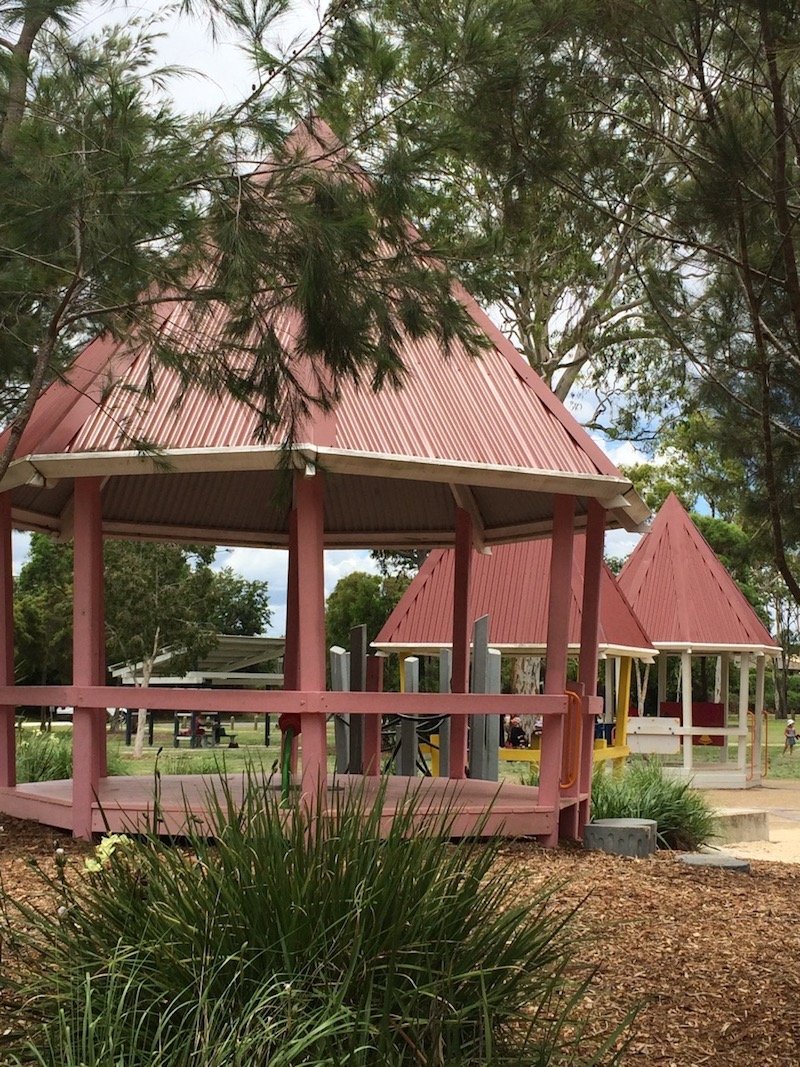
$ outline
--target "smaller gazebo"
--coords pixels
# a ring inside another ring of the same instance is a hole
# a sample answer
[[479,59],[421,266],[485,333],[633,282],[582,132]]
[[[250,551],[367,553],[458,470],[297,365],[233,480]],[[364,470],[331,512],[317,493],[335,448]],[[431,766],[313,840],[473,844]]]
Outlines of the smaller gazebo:
[[[641,539],[617,580],[659,652],[658,666],[657,716],[631,725],[631,743],[640,751],[682,754],[681,765],[672,772],[705,788],[743,788],[761,783],[764,771],[762,754],[766,657],[782,653],[754,610],[673,493],[659,511],[648,534]],[[739,661],[739,692],[736,710],[731,709],[730,688],[731,663]],[[714,693],[709,701],[710,674],[706,657],[714,657]],[[700,661],[701,693],[692,672],[693,661]],[[736,760],[730,758],[730,741],[736,742]],[[676,691],[674,700],[668,700],[671,683]],[[681,663],[678,672],[673,669],[676,656]]]
[[[545,659],[546,652],[552,542],[548,537],[537,540],[494,546],[490,554],[473,553],[469,613],[472,619],[488,615],[490,645],[505,657]],[[437,550],[430,553],[373,643],[376,649],[401,656],[438,656],[442,649],[451,647],[447,609],[453,597],[455,562],[453,550]],[[632,659],[651,663],[657,653],[605,563],[601,573],[598,646],[599,658],[605,664],[605,711],[602,719],[610,726],[615,723],[614,744],[603,752],[604,758],[622,758],[627,755],[627,716],[630,699]],[[584,535],[576,534],[570,585],[568,654],[578,658],[581,646]]]

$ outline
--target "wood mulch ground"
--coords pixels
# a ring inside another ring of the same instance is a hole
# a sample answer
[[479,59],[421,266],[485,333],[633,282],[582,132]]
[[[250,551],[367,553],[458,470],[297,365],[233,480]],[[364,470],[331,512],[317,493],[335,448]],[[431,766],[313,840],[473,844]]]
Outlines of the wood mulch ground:
[[[598,969],[585,1005],[588,1016],[601,1028],[640,1004],[625,1064],[655,1067],[792,1067],[800,1063],[800,928],[795,924],[800,895],[800,866],[756,861],[746,875],[719,870],[686,868],[669,852],[641,862],[569,848],[549,852],[529,843],[513,843],[503,847],[503,854],[515,867],[517,900],[522,903],[550,879],[566,883],[557,896],[566,905],[586,898],[578,917],[582,959]],[[8,895],[52,908],[30,863],[51,864],[54,847],[63,847],[78,866],[92,847],[35,824],[0,816],[0,877]],[[0,999],[0,1030],[4,1010]]]

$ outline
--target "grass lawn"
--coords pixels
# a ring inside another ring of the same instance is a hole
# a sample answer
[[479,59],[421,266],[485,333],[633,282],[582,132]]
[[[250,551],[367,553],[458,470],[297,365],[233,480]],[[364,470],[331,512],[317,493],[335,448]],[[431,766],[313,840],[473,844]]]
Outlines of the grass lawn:
[[[255,723],[250,715],[236,718],[236,748],[229,748],[225,738],[214,748],[190,749],[186,739],[181,739],[179,748],[173,747],[172,720],[157,723],[152,746],[146,745],[142,759],[134,759],[132,747],[125,746],[123,733],[109,733],[109,750],[117,753],[127,773],[137,775],[153,775],[159,750],[158,765],[161,773],[170,775],[212,773],[219,768],[235,774],[254,762],[269,771],[279,756],[280,733],[275,721],[271,730],[269,746],[264,745],[264,723],[260,716]],[[768,729],[769,766],[768,779],[800,780],[800,744],[793,755],[782,755],[785,721],[770,719]],[[500,779],[519,782],[530,773],[531,765],[526,762],[500,761]],[[716,761],[719,751],[696,746],[694,754],[696,763]],[[328,726],[329,771],[334,771],[334,734],[332,721]],[[729,744],[729,761],[736,763],[737,745]],[[54,733],[70,729],[70,724],[59,722],[53,725]],[[22,729],[29,730],[38,729],[38,724],[28,723]]]

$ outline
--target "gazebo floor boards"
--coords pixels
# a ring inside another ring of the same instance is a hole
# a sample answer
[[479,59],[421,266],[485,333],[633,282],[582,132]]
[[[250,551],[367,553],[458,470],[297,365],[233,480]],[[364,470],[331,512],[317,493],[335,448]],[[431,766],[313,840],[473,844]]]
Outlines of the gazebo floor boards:
[[[455,782],[440,778],[411,779],[393,775],[388,780],[384,801],[384,818],[388,822],[396,808],[412,790],[416,795],[418,817],[422,820],[433,812],[450,811],[454,837],[475,835],[490,836],[497,834],[510,837],[547,835],[553,828],[557,813],[539,806],[538,788],[506,782],[499,783],[470,779]],[[132,832],[152,824],[154,786],[151,777],[118,776],[102,779],[92,814],[92,831]],[[72,825],[72,780],[22,784],[15,787],[0,789],[0,812],[68,830]],[[179,835],[186,827],[186,812],[188,807],[199,829],[207,813],[209,790],[221,791],[220,778],[200,776],[165,776],[160,779],[161,833]],[[377,794],[379,778],[342,775],[329,779],[328,794],[363,788],[368,801]],[[242,798],[245,781],[242,774],[228,774],[227,786],[235,802]]]

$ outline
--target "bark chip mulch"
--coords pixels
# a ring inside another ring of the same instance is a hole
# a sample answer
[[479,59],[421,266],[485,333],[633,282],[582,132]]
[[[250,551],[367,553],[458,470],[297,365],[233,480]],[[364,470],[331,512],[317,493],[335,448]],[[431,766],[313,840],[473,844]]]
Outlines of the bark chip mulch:
[[[514,866],[517,903],[530,898],[547,882],[563,883],[555,898],[566,908],[582,902],[575,922],[580,938],[580,959],[597,970],[584,1007],[600,1031],[639,1005],[625,1062],[632,1067],[796,1067],[800,1062],[800,865],[752,861],[750,874],[687,867],[666,851],[646,860],[634,860],[570,848],[547,851],[531,843],[505,844],[501,855]],[[54,906],[38,880],[33,864],[51,867],[55,848],[62,847],[78,868],[93,847],[37,824],[0,816],[0,879],[7,895],[46,908]]]

